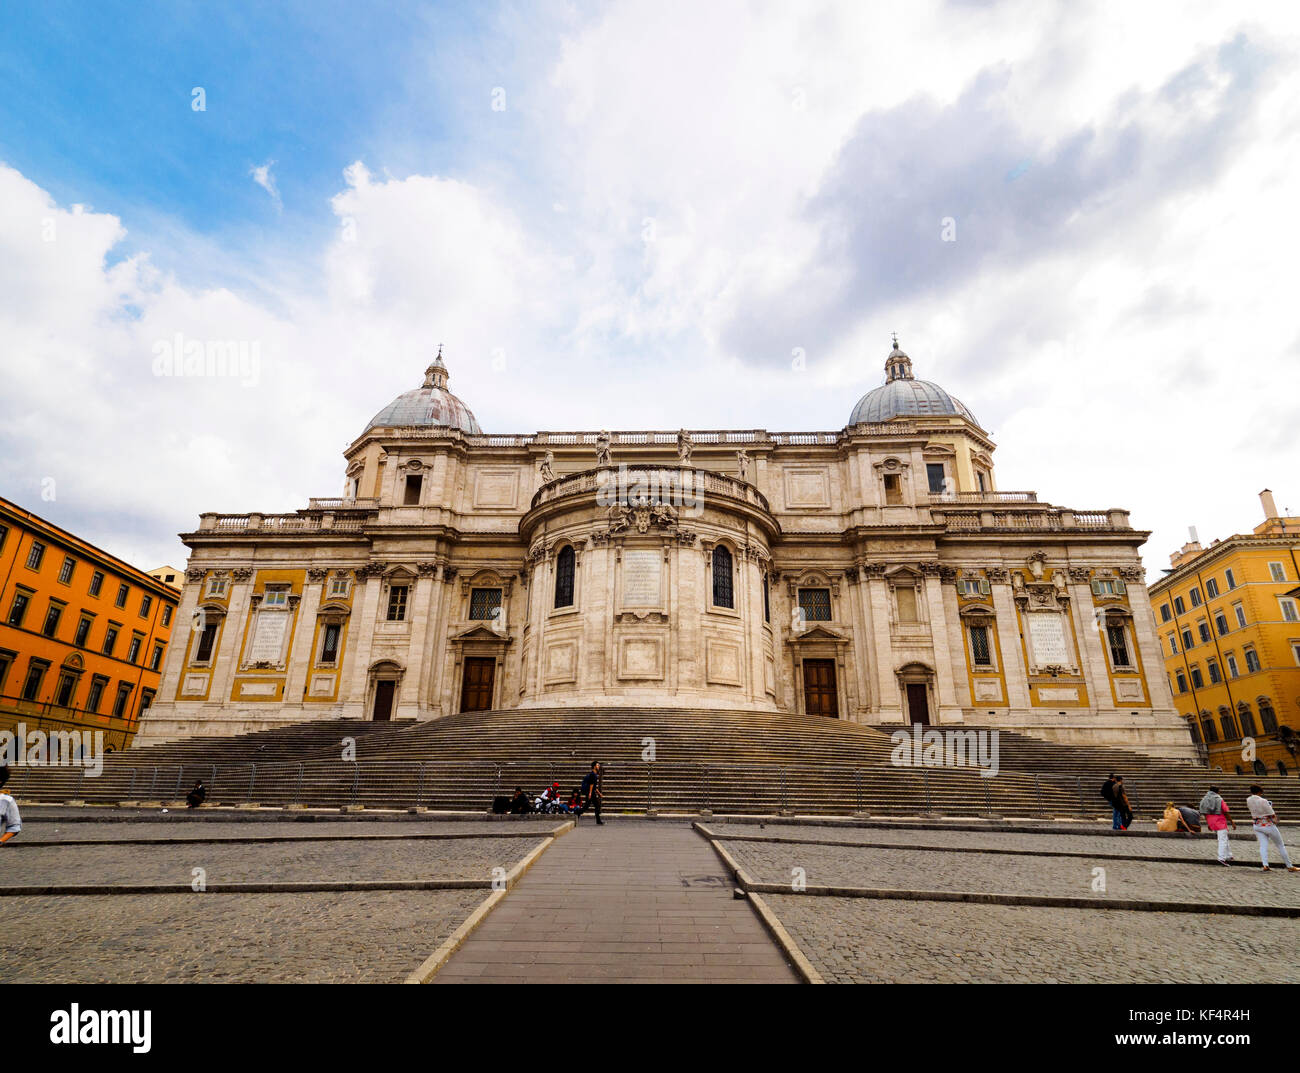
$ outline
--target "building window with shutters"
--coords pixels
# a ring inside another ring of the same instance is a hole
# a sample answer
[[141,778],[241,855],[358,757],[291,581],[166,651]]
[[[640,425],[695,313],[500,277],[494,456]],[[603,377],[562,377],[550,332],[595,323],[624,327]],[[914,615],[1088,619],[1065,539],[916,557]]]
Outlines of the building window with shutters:
[[1207,597],[1212,599],[1216,597],[1220,594],[1217,581],[1215,578],[1206,579],[1205,585]]
[[1185,603],[1181,597],[1175,597],[1173,602],[1175,613],[1181,615],[1185,613]]
[[1211,659],[1207,661],[1207,668],[1209,679],[1212,684],[1220,684],[1222,677],[1221,672],[1218,664],[1215,660]]
[[1231,712],[1225,709],[1220,719],[1220,723],[1223,733],[1223,741],[1229,741],[1235,740],[1240,737],[1237,731],[1236,722]]
[[572,545],[565,545],[559,552],[556,559],[554,606],[558,608],[572,607],[574,603],[576,564],[576,554]]
[[1202,733],[1207,743],[1214,743],[1218,741],[1218,732],[1212,719],[1207,716],[1201,720]]
[[734,608],[733,580],[733,558],[729,549],[722,545],[718,545],[712,551],[712,593],[714,606],[730,609]]
[[1203,688],[1203,677],[1200,669],[1198,665],[1194,665],[1190,667],[1190,675],[1193,688],[1198,689]]
[[1258,703],[1261,723],[1263,732],[1267,734],[1275,734],[1278,729],[1278,725],[1275,713],[1270,701],[1266,699],[1261,699]]
[[1230,677],[1234,679],[1239,677],[1239,670],[1236,658],[1233,653],[1227,653],[1224,658]]
[[1182,671],[1178,670],[1175,675],[1179,694],[1182,694],[1188,692],[1188,687],[1186,677]]
[[26,568],[35,571],[39,570],[42,562],[45,550],[45,546],[38,542],[32,542],[26,562]]
[[1248,705],[1243,702],[1239,709],[1239,715],[1241,728],[1243,736],[1255,737],[1256,733],[1256,728],[1254,716]]
[[1247,669],[1247,673],[1255,673],[1261,670],[1261,664],[1258,656],[1256,652],[1253,648],[1244,648],[1244,655]]

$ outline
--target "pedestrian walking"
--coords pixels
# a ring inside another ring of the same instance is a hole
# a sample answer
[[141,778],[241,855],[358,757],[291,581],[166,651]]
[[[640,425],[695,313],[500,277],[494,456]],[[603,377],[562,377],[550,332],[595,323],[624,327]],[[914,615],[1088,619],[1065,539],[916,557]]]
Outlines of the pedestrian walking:
[[1198,805],[1198,811],[1205,816],[1207,828],[1217,835],[1217,859],[1222,865],[1229,866],[1234,859],[1231,853],[1228,830],[1230,826],[1234,831],[1237,826],[1231,816],[1229,807],[1215,786],[1211,786]]
[[1117,778],[1116,774],[1111,774],[1103,784],[1100,792],[1102,797],[1112,806],[1113,816],[1112,830],[1123,830],[1122,813],[1116,800],[1115,793]]
[[1126,831],[1130,827],[1134,817],[1134,813],[1129,801],[1124,785],[1123,776],[1115,776],[1114,798],[1115,806],[1119,819],[1120,825],[1118,829]]
[[1269,864],[1269,843],[1271,842],[1277,847],[1286,868],[1290,872],[1300,871],[1291,861],[1280,830],[1277,825],[1277,819],[1271,802],[1262,796],[1262,788],[1258,785],[1251,785],[1251,793],[1246,802],[1252,817],[1253,829],[1259,843],[1262,871],[1271,871]]
[[580,792],[583,800],[575,815],[575,823],[589,807],[594,811],[597,825],[604,825],[601,816],[601,804],[602,792],[600,784],[600,765],[599,761],[593,761],[589,772],[584,778],[580,787]]

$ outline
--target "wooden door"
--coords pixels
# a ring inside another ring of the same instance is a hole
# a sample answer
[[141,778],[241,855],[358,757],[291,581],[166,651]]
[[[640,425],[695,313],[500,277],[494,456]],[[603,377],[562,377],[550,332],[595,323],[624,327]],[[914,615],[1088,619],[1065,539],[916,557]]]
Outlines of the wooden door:
[[828,659],[809,659],[803,661],[805,704],[806,714],[837,718],[839,714],[836,684],[835,661]]
[[373,719],[377,721],[388,721],[391,717],[396,682],[392,680],[380,680],[376,683]]
[[488,710],[492,707],[495,670],[495,658],[466,658],[460,711],[470,712]]
[[923,683],[908,683],[906,688],[909,713],[909,721],[914,724],[929,725],[928,700],[927,686]]

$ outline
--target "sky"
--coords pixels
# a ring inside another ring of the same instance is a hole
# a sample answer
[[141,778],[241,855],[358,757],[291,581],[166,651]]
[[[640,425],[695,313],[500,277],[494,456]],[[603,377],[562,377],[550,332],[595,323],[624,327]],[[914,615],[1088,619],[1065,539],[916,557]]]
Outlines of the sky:
[[[1300,514],[1300,342],[1295,261],[1300,242],[1300,5],[1269,3],[697,2],[390,4],[56,1],[0,4],[0,493],[141,567],[185,564],[178,533],[197,528],[199,512],[289,511],[343,491],[343,449],[396,394],[416,386],[441,343],[452,386],[488,433],[641,428],[841,430],[859,397],[879,384],[894,331],[917,371],[961,398],[995,440],[997,484],[1079,510],[1125,507],[1152,536],[1142,553],[1153,581],[1195,524],[1204,542],[1254,527],[1266,485],[1284,510]],[[178,342],[235,341],[248,361],[235,375],[166,375]]]

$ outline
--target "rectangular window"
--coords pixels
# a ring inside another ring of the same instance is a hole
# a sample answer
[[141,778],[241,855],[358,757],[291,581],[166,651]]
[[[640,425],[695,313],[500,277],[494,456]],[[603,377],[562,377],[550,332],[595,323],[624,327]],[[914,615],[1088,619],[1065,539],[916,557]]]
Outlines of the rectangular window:
[[1209,578],[1205,583],[1207,597],[1214,598],[1220,594],[1216,578]]
[[132,686],[124,683],[119,685],[112,712],[113,717],[118,718],[124,717],[132,690]]
[[1211,640],[1211,634],[1209,626],[1205,621],[1198,622],[1198,632],[1202,643],[1209,643]]
[[11,606],[8,618],[8,624],[13,627],[21,627],[30,601],[28,594],[20,591],[15,593]]
[[978,667],[988,667],[992,666],[991,648],[989,638],[989,627],[982,625],[970,627],[972,658],[973,664]]
[[1235,575],[1232,569],[1225,569],[1225,581],[1228,589],[1230,590],[1236,587]]
[[915,587],[908,585],[896,588],[896,599],[898,611],[899,621],[903,623],[914,623],[918,621],[917,593]]
[[1212,684],[1220,684],[1222,676],[1220,669],[1216,661],[1210,659],[1207,663],[1207,668],[1209,679]]
[[1245,627],[1247,622],[1243,604],[1238,603],[1233,605],[1233,609],[1236,619],[1238,627]]
[[770,612],[770,587],[768,575],[764,574],[762,580],[764,619],[765,622],[770,622],[771,617]]
[[155,695],[153,691],[149,690],[143,690],[140,708],[141,717],[148,710],[151,705]]
[[31,660],[22,693],[22,699],[26,701],[37,701],[43,677],[48,667],[47,662]]
[[43,635],[47,637],[54,637],[56,633],[59,622],[63,609],[63,605],[57,604],[52,601],[47,611],[47,615],[42,630]]
[[388,621],[404,621],[406,617],[406,611],[408,592],[408,586],[392,586],[389,591],[389,597],[386,616]]
[[798,595],[799,603],[805,621],[830,621],[832,617],[831,610],[830,590],[822,588],[801,588]]
[[115,606],[119,608],[125,608],[129,594],[129,586],[126,584],[120,584],[117,596]]
[[152,607],[153,597],[148,594],[143,594],[139,613],[140,617],[148,617]]
[[471,592],[469,619],[474,620],[490,620],[496,618],[501,606],[502,590],[498,588],[473,588]]
[[90,629],[93,623],[93,619],[83,616],[80,620],[75,634],[74,643],[77,647],[85,647]]
[[156,643],[150,663],[150,669],[157,672],[160,669],[165,649],[165,645],[161,643]]
[[9,530],[7,526],[0,525],[0,549],[3,548]]
[[169,627],[171,623],[173,611],[172,605],[164,605],[162,611],[161,624],[163,628]]
[[1162,622],[1169,622],[1172,617],[1171,609],[1168,603],[1162,604],[1160,609]]
[[1121,624],[1107,625],[1107,634],[1112,661],[1112,665],[1116,668],[1131,666],[1125,627]]
[[1116,595],[1118,592],[1117,582],[1113,579],[1095,579],[1092,583],[1092,589],[1095,595]]
[[94,571],[92,577],[88,592],[91,597],[98,597],[100,593],[104,579],[104,574],[99,571]]
[[897,474],[884,474],[885,505],[901,505],[903,501],[901,486],[901,476]]
[[1193,636],[1190,629],[1184,629],[1181,633],[1184,651],[1188,651],[1194,647]]
[[208,580],[207,587],[207,595],[214,597],[222,597],[226,595],[229,583],[229,579],[224,577],[212,577]]
[[61,674],[56,694],[55,702],[57,706],[66,708],[71,707],[74,696],[76,680],[74,674]]
[[1196,607],[1201,605],[1202,601],[1199,589],[1193,586],[1189,594],[1191,606]]
[[1199,666],[1192,666],[1190,669],[1191,680],[1193,687],[1199,689],[1203,687],[1203,678]]
[[1300,642],[1292,642],[1292,646],[1293,656],[1297,665],[1300,665]]
[[334,664],[337,659],[341,626],[337,623],[329,623],[324,625],[320,663],[325,664]]
[[933,495],[940,495],[947,492],[945,468],[942,463],[928,463],[926,467],[929,492]]
[[199,638],[194,659],[195,663],[203,664],[211,662],[218,629],[217,623],[211,622],[205,624]]
[[423,479],[421,475],[407,475],[405,479],[403,505],[419,505],[421,497]]
[[1179,652],[1176,634],[1170,634],[1168,637],[1168,642],[1171,655],[1175,655]]
[[282,609],[287,607],[289,592],[288,587],[267,587],[264,593],[262,605],[263,609]]
[[1188,692],[1188,688],[1186,678],[1183,672],[1180,670],[1176,672],[1176,676],[1178,691],[1180,694]]
[[1217,613],[1215,619],[1216,630],[1220,636],[1224,636],[1229,630],[1229,625],[1227,619],[1222,613]]
[[1173,602],[1176,614],[1181,615],[1185,613],[1185,603],[1181,597],[1175,597]]
[[118,634],[118,628],[111,626],[107,629],[102,650],[103,654],[112,656]]
[[1229,672],[1229,676],[1234,679],[1239,677],[1239,668],[1234,654],[1229,653],[1225,657],[1225,662]]
[[958,580],[958,589],[961,594],[968,597],[975,597],[989,594],[990,590],[988,581],[982,578],[968,579]]
[[45,546],[35,541],[31,546],[26,562],[27,569],[34,570],[39,570],[42,562],[45,550]]
[[98,712],[104,689],[108,680],[100,676],[95,676],[92,680],[91,685],[86,702],[86,709],[91,712]]
[[70,557],[65,557],[64,561],[61,567],[58,579],[59,583],[64,584],[69,584],[72,578],[75,566],[75,560]]
[[981,470],[977,470],[976,473],[979,492],[987,492],[987,485],[985,473]]
[[1289,598],[1282,598],[1280,603],[1283,619],[1288,622],[1295,622],[1300,621],[1300,616],[1297,612],[1297,607],[1295,601]]
[[1254,673],[1260,671],[1261,664],[1257,654],[1254,649],[1246,648],[1244,653],[1247,669],[1247,673]]
[[132,663],[136,663],[138,659],[143,639],[141,635],[134,634],[129,646],[127,660]]
[[349,580],[345,577],[335,577],[330,581],[329,597],[347,598],[349,591]]
[[1270,562],[1269,566],[1272,582],[1284,582],[1287,580],[1285,568],[1283,562]]

